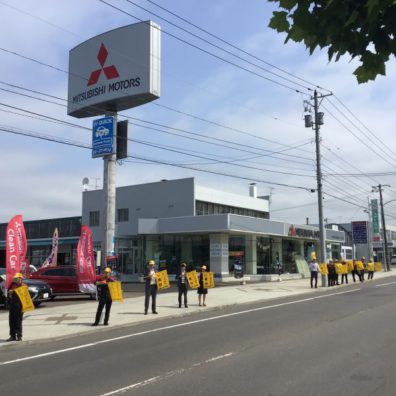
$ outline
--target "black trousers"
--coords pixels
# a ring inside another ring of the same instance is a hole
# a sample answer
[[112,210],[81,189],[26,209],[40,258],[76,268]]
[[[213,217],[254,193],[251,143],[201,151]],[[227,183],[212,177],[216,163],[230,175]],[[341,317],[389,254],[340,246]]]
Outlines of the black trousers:
[[353,280],[354,282],[356,281],[355,276],[357,275],[360,282],[362,280],[361,277],[360,271],[356,270],[353,270],[352,273]]
[[315,279],[315,288],[317,288],[318,276],[318,272],[316,271],[311,271],[311,281],[310,279],[311,288],[313,288],[313,282]]
[[178,299],[179,307],[181,307],[182,303],[182,294],[184,297],[184,305],[187,306],[187,285],[182,283],[178,286]]
[[342,274],[341,279],[342,277],[342,279],[341,283],[343,284],[344,282],[344,278],[347,285],[348,283],[348,274]]
[[22,327],[23,313],[21,308],[17,307],[12,307],[11,305],[9,313],[9,319],[10,337],[14,339],[21,338],[22,338]]
[[106,307],[105,314],[104,322],[105,324],[108,323],[110,315],[111,306],[112,304],[112,300],[110,299],[99,299],[99,302],[96,315],[95,322],[97,325],[100,321],[100,318],[104,307]]
[[373,279],[374,272],[372,271],[368,271],[368,279]]
[[149,288],[146,288],[145,293],[145,313],[149,312],[148,311],[150,298],[151,296],[152,302],[151,306],[152,308],[152,312],[156,312],[156,303],[157,289],[157,285],[150,285]]

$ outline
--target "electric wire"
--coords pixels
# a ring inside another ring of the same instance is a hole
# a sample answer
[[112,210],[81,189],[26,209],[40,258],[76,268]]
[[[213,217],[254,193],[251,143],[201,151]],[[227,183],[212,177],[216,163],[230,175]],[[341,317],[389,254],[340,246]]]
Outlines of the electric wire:
[[[133,155],[128,155],[128,158],[137,159],[180,168],[188,169],[200,172],[218,175],[233,178],[261,183],[302,190],[311,191],[312,189],[308,187],[264,180],[254,177],[250,177],[209,170],[194,167],[175,164],[162,160]],[[91,145],[79,142],[63,139],[49,135],[39,134],[33,132],[0,125],[0,131],[13,134],[26,136],[39,139],[71,146],[87,149],[92,149]]]
[[[265,72],[282,79],[292,84],[294,84],[311,92],[313,89],[276,73],[272,71],[262,67],[242,57],[237,55],[226,49],[215,44],[188,30],[165,18],[157,14],[134,2],[130,0],[125,0],[125,1],[146,12],[164,21],[172,26],[177,28],[186,33],[197,39],[202,41],[207,44],[236,58],[243,61],[252,66],[256,67]],[[102,2],[104,1],[98,0]]]
[[150,3],[179,19],[188,24],[216,39],[233,48],[271,67],[289,76],[301,81],[305,83],[316,87],[316,88],[330,92],[329,90],[309,81],[287,71],[267,61],[262,59],[247,51],[212,33],[205,29],[204,29],[197,25],[164,7],[153,1],[147,0]]
[[[161,32],[169,36],[174,38],[179,41],[200,51],[220,60],[228,64],[238,68],[251,74],[273,83],[277,85],[292,91],[298,93],[309,96],[309,94],[301,91],[297,89],[275,80],[271,79],[242,66],[230,61],[211,52],[202,48],[179,37],[171,33],[161,29]],[[143,20],[120,8],[115,6],[114,5],[103,0],[97,0],[100,2],[107,5],[112,8],[139,21],[143,23],[149,23]]]

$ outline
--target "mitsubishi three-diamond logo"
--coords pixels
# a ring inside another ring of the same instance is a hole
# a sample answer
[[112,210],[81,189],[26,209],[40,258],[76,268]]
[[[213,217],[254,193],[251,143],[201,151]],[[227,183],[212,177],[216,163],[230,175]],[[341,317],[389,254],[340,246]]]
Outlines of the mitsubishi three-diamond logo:
[[119,74],[117,69],[114,65],[104,66],[106,62],[108,56],[108,52],[104,44],[102,43],[99,50],[97,58],[101,67],[102,68],[92,71],[88,81],[87,87],[97,83],[102,72],[103,71],[105,75],[108,80],[113,79],[119,77]]

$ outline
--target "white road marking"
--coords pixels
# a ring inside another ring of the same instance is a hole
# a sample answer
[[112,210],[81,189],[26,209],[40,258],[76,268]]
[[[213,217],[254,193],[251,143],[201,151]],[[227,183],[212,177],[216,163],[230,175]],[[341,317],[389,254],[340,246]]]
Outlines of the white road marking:
[[355,292],[362,290],[359,288],[356,289],[334,293],[333,293],[286,302],[271,305],[263,307],[254,308],[242,311],[226,314],[211,317],[177,324],[134,333],[90,343],[68,348],[40,354],[25,357],[13,360],[2,362],[0,362],[0,366],[4,365],[13,364],[34,359],[40,358],[72,351],[96,346],[101,344],[108,343],[130,338],[180,327],[188,326],[192,325],[239,315],[271,309],[291,305],[312,301]]
[[388,283],[387,283],[375,285],[375,287],[379,287],[386,286],[394,284],[396,284],[396,282],[390,282]]
[[129,390],[139,388],[151,384],[158,382],[173,376],[181,374],[187,371],[200,366],[222,359],[232,356],[234,354],[231,352],[229,353],[213,357],[202,362],[196,363],[186,369],[184,368],[171,371],[159,376],[153,377],[149,379],[129,385],[125,387],[117,389],[107,393],[99,395],[102,396],[109,396],[125,392]]

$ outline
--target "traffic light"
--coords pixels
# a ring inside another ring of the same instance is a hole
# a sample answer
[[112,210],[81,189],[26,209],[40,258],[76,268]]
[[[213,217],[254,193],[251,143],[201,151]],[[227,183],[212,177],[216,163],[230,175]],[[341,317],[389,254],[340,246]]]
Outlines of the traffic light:
[[116,159],[119,160],[123,159],[128,157],[128,123],[127,119],[122,121],[118,121],[117,124],[117,146]]

